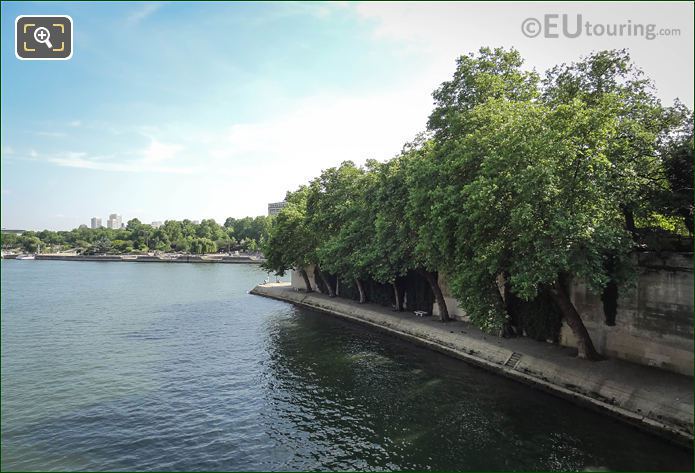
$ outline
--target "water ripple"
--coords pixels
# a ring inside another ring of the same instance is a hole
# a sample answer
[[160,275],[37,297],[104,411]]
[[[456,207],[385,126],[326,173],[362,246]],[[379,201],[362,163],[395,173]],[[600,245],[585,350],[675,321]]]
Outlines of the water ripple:
[[447,358],[336,319],[246,294],[249,287],[265,276],[255,267],[239,265],[139,265],[3,260],[2,265],[2,469],[59,471],[132,470],[152,471],[289,470],[417,470],[516,469],[581,470],[589,465],[618,469],[692,469],[692,458],[685,452],[575,406]]

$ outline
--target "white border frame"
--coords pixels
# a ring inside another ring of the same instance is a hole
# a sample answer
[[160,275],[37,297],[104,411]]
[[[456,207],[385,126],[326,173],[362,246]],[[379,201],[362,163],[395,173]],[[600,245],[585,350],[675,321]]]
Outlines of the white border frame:
[[[71,16],[62,14],[55,14],[51,15],[20,15],[16,17],[15,22],[14,34],[15,52],[16,59],[27,61],[57,61],[68,60],[72,58],[74,51],[74,21]],[[27,17],[60,17],[69,19],[71,26],[70,32],[71,34],[70,39],[71,47],[71,51],[69,56],[62,58],[27,58],[21,57],[18,53],[17,36],[17,26],[20,19]]]

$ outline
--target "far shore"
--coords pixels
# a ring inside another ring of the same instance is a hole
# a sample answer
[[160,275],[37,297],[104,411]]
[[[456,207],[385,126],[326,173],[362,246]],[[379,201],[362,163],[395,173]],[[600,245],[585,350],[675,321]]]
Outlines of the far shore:
[[[111,262],[149,262],[172,263],[217,263],[240,264],[261,264],[265,259],[252,255],[207,254],[202,255],[184,254],[135,254],[113,255],[93,255],[59,254],[55,253],[53,254],[40,254],[32,255],[27,259],[44,260],[72,261]],[[4,254],[3,259],[24,259],[22,255],[10,254]]]

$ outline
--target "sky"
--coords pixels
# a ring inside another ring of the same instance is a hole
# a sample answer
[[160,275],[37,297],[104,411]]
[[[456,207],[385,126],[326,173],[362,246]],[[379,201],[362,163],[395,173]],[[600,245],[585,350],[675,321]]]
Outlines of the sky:
[[[693,108],[693,6],[692,2],[586,3],[321,3],[285,2],[279,3],[1,2],[1,223],[3,228],[64,230],[116,213],[146,222],[188,218],[193,220],[265,215],[268,203],[282,200],[285,194],[343,160],[389,159],[423,129],[432,106],[431,91],[453,74],[456,58],[485,46],[517,48],[526,61],[524,67],[541,72],[557,64],[575,61],[595,50],[628,48],[635,63],[652,79],[662,101],[670,105],[676,98]],[[20,61],[14,55],[14,23],[17,15],[66,14],[73,18],[74,54],[68,61]],[[654,38],[581,34],[577,38],[527,37],[521,27],[530,18],[542,21],[551,14],[567,14],[571,26],[577,15],[593,24],[649,24],[679,32]]]

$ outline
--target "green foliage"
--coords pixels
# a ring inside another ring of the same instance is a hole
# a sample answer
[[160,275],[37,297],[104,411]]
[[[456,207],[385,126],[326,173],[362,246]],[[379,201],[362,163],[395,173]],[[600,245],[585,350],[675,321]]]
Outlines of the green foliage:
[[228,230],[228,235],[232,236],[238,241],[245,239],[255,240],[258,244],[266,235],[267,237],[271,225],[272,217],[266,216],[259,216],[255,217],[245,217],[241,219],[227,218],[224,224],[224,228]]
[[435,106],[428,120],[428,129],[435,131],[440,139],[454,138],[456,134],[467,127],[465,113],[476,106],[493,99],[516,101],[528,101],[536,98],[539,92],[537,86],[540,77],[535,73],[522,70],[523,60],[517,50],[492,49],[485,47],[479,50],[478,55],[471,54],[457,58],[457,67],[452,80],[444,82],[433,94]]
[[373,184],[375,188],[371,195],[370,201],[373,208],[373,240],[370,248],[369,271],[372,278],[376,281],[384,283],[393,283],[398,277],[406,275],[409,269],[414,269],[414,250],[416,242],[410,223],[406,218],[405,205],[409,199],[408,175],[407,177],[409,154],[395,158],[383,164],[372,162],[370,171],[374,174]]
[[349,281],[356,278],[363,279],[368,276],[370,262],[369,246],[373,238],[371,208],[368,204],[370,183],[364,170],[347,161],[336,168],[327,169],[309,185],[307,197],[307,227],[317,238],[316,259],[321,269],[335,275],[343,281]]
[[555,67],[548,72],[544,84],[543,102],[552,107],[579,102],[588,109],[612,117],[614,129],[611,139],[605,143],[604,155],[612,167],[612,178],[621,184],[613,189],[628,222],[627,227],[633,232],[632,218],[645,218],[656,210],[667,215],[677,215],[686,220],[690,218],[686,225],[692,228],[692,112],[677,101],[672,107],[664,107],[657,98],[651,81],[633,64],[626,50],[598,51],[575,63]]
[[107,237],[103,236],[93,244],[94,252],[98,254],[103,254],[109,252],[112,247],[112,242]]
[[252,218],[248,217],[241,220],[227,219],[227,223],[244,222],[238,226],[240,233],[237,234],[234,226],[220,226],[212,219],[203,220],[200,224],[195,224],[189,220],[178,221],[168,220],[159,229],[141,222],[136,218],[129,220],[125,229],[91,228],[82,227],[69,231],[55,231],[25,232],[22,236],[6,233],[2,234],[2,249],[15,249],[35,253],[40,244],[41,251],[77,249],[90,253],[121,253],[159,251],[164,252],[175,251],[180,252],[211,253],[219,250],[228,252],[236,250],[257,251],[261,242],[267,237],[271,220],[266,216]]
[[674,215],[664,215],[656,212],[652,212],[646,216],[636,219],[635,223],[637,228],[641,228],[658,229],[670,233],[678,235],[686,236],[690,233],[692,233],[685,224],[682,216]]
[[[693,203],[693,150],[694,146],[693,139],[693,115],[686,110],[678,112],[680,120],[675,123],[681,122],[682,127],[674,132],[664,144],[662,148],[662,158],[664,162],[665,174],[668,181],[668,187],[657,198],[660,204],[660,208],[664,214],[663,218],[669,220],[668,227],[661,227],[674,232],[683,233],[680,229],[684,228],[692,236],[694,232],[693,221],[694,208]],[[683,225],[673,222],[674,217],[682,219]]]
[[[601,109],[591,108],[578,100],[552,108],[540,103],[492,100],[475,108],[468,116],[475,130],[463,137],[447,155],[445,168],[451,177],[447,193],[455,196],[441,212],[458,214],[454,225],[453,290],[466,301],[464,305],[473,318],[488,321],[496,309],[487,298],[481,299],[482,288],[491,286],[496,276],[504,272],[511,273],[511,290],[524,300],[533,300],[541,288],[552,285],[564,274],[580,277],[597,290],[605,286],[611,277],[604,268],[605,255],[613,255],[626,264],[633,242],[626,230],[620,207],[620,190],[632,183],[617,179],[606,153],[608,143],[617,134],[617,121],[613,115]],[[496,318],[501,322],[504,315],[500,313]]]
[[190,246],[190,252],[194,254],[198,254],[215,253],[217,249],[215,242],[207,238],[199,237],[192,239]]
[[308,188],[303,186],[294,192],[288,192],[285,200],[287,204],[274,219],[267,238],[262,245],[262,250],[266,260],[262,266],[269,271],[273,271],[280,275],[284,275],[287,270],[295,268],[303,268],[316,262],[314,256],[315,241],[314,236],[309,230],[306,218]]
[[25,252],[34,253],[38,251],[41,244],[41,240],[36,236],[32,234],[24,234],[19,238],[19,243],[21,247]]
[[2,249],[10,249],[19,247],[20,243],[20,236],[16,234],[10,233],[0,233],[0,238]]

